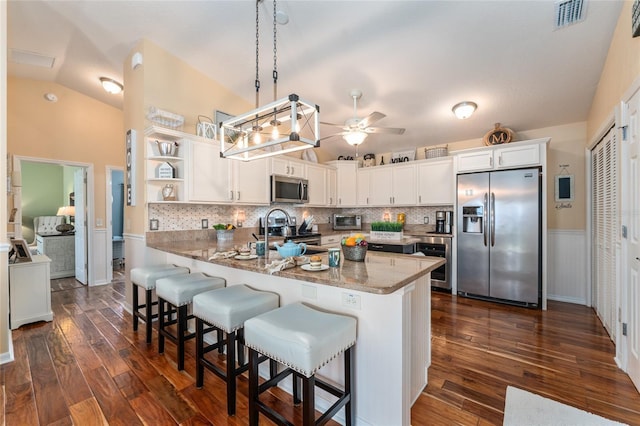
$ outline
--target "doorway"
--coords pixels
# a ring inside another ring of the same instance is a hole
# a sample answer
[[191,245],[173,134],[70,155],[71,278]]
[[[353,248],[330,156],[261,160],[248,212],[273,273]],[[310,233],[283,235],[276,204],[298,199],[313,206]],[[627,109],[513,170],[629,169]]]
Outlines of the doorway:
[[107,275],[107,279],[109,282],[113,281],[114,271],[121,273],[124,267],[125,257],[124,226],[124,169],[119,167],[111,166],[106,166],[107,183],[106,194],[106,204],[107,210],[106,217],[107,241],[111,241],[111,244],[107,244],[107,258],[111,260],[111,268],[108,268]]
[[[93,182],[93,168],[91,164],[27,157],[14,156],[13,170],[20,175],[21,186],[14,194],[14,206],[17,210],[16,216],[21,222],[16,228],[15,237],[24,239],[32,244],[32,250],[37,251],[52,250],[49,257],[53,259],[50,269],[52,278],[73,277],[83,285],[92,285],[91,236],[89,219],[93,210],[93,199],[87,191],[88,184]],[[62,251],[53,243],[50,248],[46,249],[46,237],[39,237],[37,243],[34,217],[52,217],[58,221],[73,225],[74,229],[64,231],[65,247]]]

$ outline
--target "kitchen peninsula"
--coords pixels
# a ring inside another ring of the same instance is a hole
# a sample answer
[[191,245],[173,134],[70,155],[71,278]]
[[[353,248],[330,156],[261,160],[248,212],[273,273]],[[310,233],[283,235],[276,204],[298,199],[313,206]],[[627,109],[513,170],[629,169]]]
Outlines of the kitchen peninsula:
[[[147,246],[152,249],[154,260],[171,263],[209,274],[224,277],[229,285],[246,284],[256,289],[275,292],[280,295],[280,304],[284,305],[300,301],[330,311],[356,317],[358,321],[355,369],[355,390],[356,424],[369,425],[410,425],[410,409],[427,382],[427,370],[430,364],[430,272],[444,262],[442,258],[413,256],[374,252],[369,252],[364,262],[341,261],[340,267],[321,271],[305,271],[298,267],[270,274],[264,269],[267,262],[281,258],[275,253],[270,253],[271,257],[248,260],[222,259],[209,259],[217,251],[229,250],[228,246],[218,248],[215,240],[156,242],[147,239]],[[342,363],[336,360],[320,369],[320,375],[340,384],[342,380]],[[316,402],[318,409],[325,410],[331,403],[325,392],[318,391]],[[327,264],[327,253],[322,253],[323,263]],[[291,393],[290,382],[286,382],[285,389]],[[341,413],[337,418],[343,420]]]

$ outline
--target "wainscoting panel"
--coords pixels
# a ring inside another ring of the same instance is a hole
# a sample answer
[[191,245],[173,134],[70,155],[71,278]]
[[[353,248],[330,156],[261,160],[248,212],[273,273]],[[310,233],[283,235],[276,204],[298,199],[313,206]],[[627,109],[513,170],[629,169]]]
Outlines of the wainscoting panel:
[[548,299],[553,300],[579,304],[588,305],[588,294],[589,290],[587,280],[586,238],[584,230],[566,230],[548,229]]
[[93,271],[90,272],[89,286],[103,285],[109,283],[107,272],[107,268],[111,268],[111,262],[107,258],[107,252],[106,229],[101,228],[99,229],[94,229],[93,234],[92,249],[93,267]]

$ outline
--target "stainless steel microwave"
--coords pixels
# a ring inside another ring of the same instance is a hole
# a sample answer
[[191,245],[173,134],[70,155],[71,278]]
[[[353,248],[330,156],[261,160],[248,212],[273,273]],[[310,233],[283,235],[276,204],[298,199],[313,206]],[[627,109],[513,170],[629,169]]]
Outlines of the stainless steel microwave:
[[353,214],[333,214],[333,230],[362,230],[362,222],[361,215]]
[[296,178],[278,175],[271,175],[271,203],[308,203],[308,182],[306,179]]

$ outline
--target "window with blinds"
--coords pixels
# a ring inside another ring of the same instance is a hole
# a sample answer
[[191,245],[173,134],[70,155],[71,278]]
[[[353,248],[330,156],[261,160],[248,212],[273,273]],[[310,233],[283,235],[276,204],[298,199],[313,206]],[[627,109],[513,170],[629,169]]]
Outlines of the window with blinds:
[[615,130],[611,129],[599,143],[593,148],[591,161],[592,173],[591,181],[592,193],[592,257],[591,261],[592,293],[593,304],[596,312],[613,341],[615,342],[615,323],[616,319],[615,292],[617,276],[616,259],[616,254],[619,250],[619,201],[618,196],[619,178],[618,174],[619,166],[619,156]]

